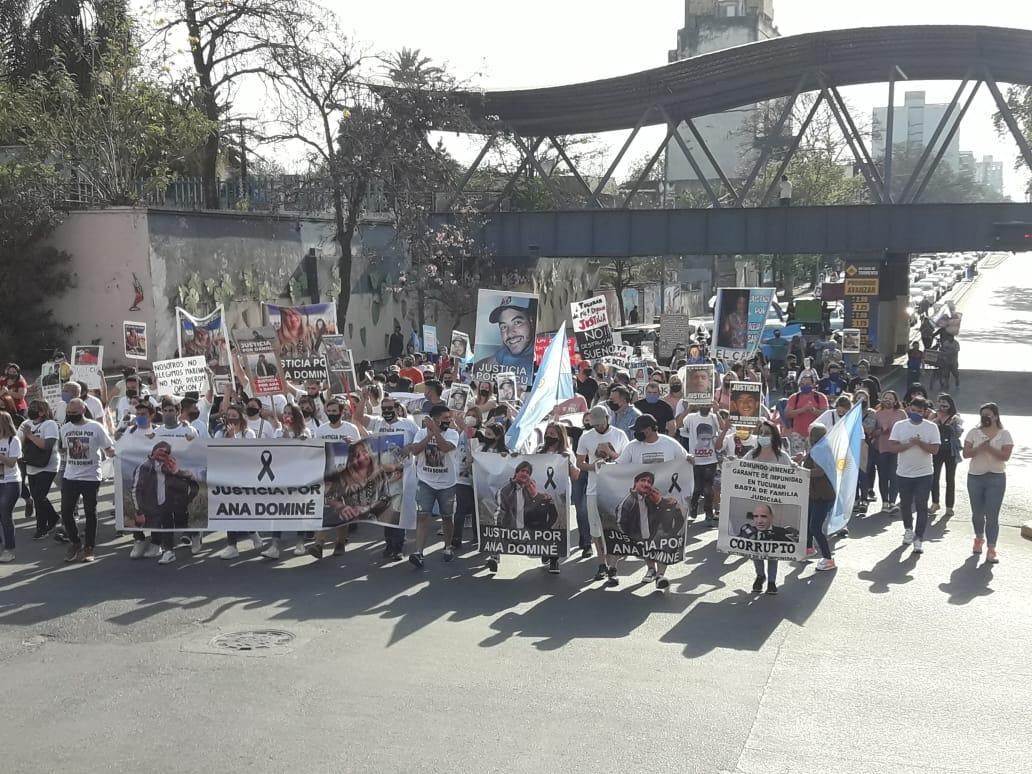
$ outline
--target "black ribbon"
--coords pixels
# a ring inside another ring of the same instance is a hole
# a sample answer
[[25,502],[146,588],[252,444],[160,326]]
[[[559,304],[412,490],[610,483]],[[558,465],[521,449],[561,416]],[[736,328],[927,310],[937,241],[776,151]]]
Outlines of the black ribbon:
[[668,494],[672,493],[675,489],[679,492],[682,492],[681,486],[678,483],[679,472],[674,472],[671,477],[671,484],[668,490]]
[[271,451],[266,450],[261,453],[260,458],[262,465],[262,467],[257,477],[257,481],[262,481],[266,475],[270,481],[275,481],[275,475],[271,467],[273,456]]
[[557,485],[554,479],[555,471],[554,467],[548,467],[546,471],[547,479],[544,488],[548,488],[557,489]]

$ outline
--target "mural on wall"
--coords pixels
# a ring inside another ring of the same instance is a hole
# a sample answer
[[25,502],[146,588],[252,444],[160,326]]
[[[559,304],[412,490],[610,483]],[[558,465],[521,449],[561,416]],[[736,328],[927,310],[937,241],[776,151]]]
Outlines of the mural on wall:
[[133,312],[140,311],[140,304],[144,301],[145,297],[142,283],[140,281],[135,272],[133,272],[132,276],[134,295],[134,301],[128,310]]

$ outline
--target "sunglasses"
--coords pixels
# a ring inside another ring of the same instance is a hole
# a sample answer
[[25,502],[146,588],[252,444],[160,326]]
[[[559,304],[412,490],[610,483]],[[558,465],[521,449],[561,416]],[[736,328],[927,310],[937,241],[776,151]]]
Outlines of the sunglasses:
[[545,436],[545,440],[548,441],[557,441],[559,440],[558,436]]

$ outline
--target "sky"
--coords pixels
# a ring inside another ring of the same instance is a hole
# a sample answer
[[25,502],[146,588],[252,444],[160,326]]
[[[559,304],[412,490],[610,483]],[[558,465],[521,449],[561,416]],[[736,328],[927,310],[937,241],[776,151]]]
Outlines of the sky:
[[[526,88],[565,84],[615,76],[666,65],[669,50],[675,47],[677,30],[684,26],[684,0],[525,0],[507,5],[479,0],[391,0],[379,3],[356,3],[351,0],[322,0],[339,15],[343,29],[372,51],[394,51],[404,47],[421,49],[423,54],[448,65],[454,76],[484,89]],[[862,0],[774,0],[774,22],[782,35],[867,26],[919,24],[956,24],[1000,26],[1032,29],[1032,0]],[[991,123],[994,103],[984,87],[972,106],[960,130],[960,149],[1005,160],[1005,191],[1015,199],[1022,199],[1027,175],[1011,168],[1018,149],[1010,138],[1000,139]],[[869,124],[872,109],[887,102],[887,86],[862,86],[842,89],[842,94],[863,124]],[[910,83],[897,86],[896,105],[902,105],[906,89],[927,91],[927,102],[949,102],[957,83]],[[642,132],[627,158],[628,164],[655,148],[663,134]],[[601,138],[611,145],[620,143],[624,136]],[[451,149],[460,156],[477,152],[467,143],[468,151]]]

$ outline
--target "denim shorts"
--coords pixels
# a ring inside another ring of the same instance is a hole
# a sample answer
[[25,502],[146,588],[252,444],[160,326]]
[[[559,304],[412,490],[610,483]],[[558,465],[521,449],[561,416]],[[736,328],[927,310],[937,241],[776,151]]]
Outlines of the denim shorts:
[[422,481],[418,481],[416,496],[417,514],[431,514],[449,518],[453,516],[455,509],[455,487],[451,486],[444,489],[435,489]]

